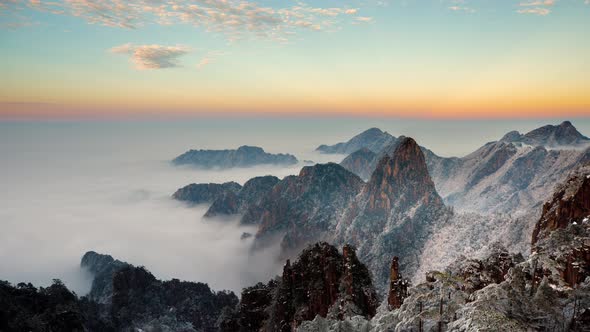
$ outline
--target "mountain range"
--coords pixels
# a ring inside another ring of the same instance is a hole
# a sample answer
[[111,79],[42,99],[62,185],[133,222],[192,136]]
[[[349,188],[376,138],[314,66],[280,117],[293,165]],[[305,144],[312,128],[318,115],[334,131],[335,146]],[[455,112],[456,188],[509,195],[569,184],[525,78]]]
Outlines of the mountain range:
[[[524,214],[535,208],[548,197],[554,185],[563,179],[565,175],[579,164],[590,160],[590,139],[578,132],[571,122],[566,121],[558,125],[546,125],[524,134],[514,131],[508,133],[497,141],[490,142],[464,157],[442,157],[422,146],[428,168],[437,190],[447,205],[452,206],[459,211],[485,213],[497,212],[515,214]],[[347,141],[333,146],[352,146],[359,148],[342,161],[341,165],[367,180],[385,154],[391,153],[404,137],[396,138],[373,127]],[[384,145],[369,143],[370,138],[374,136],[379,132],[379,142],[388,142]],[[323,149],[324,153],[330,153],[331,149]]]
[[[498,244],[492,244],[490,254],[480,259],[461,257],[443,269],[428,271],[414,287],[403,276],[397,264],[413,257],[394,257],[386,264],[389,284],[387,297],[380,297],[373,284],[370,269],[358,256],[355,246],[344,245],[342,251],[324,241],[306,247],[293,263],[287,260],[279,277],[244,289],[240,298],[230,292],[214,292],[205,284],[176,280],[160,281],[143,267],[138,267],[92,251],[82,257],[81,266],[93,275],[91,293],[80,298],[71,292],[57,279],[51,287],[38,289],[31,285],[22,283],[15,286],[0,281],[0,331],[11,331],[294,331],[303,332],[370,331],[533,331],[542,330],[587,331],[590,323],[590,209],[588,194],[590,190],[590,163],[577,168],[556,189],[551,199],[545,203],[530,240],[532,256],[511,253]],[[404,174],[410,177],[409,183],[428,180],[411,174],[414,170],[412,160],[421,156],[420,149],[411,139],[405,139],[394,152],[395,158],[382,161],[383,176]],[[427,190],[411,195],[402,201],[409,202],[438,198]],[[368,208],[381,208],[389,202],[383,197],[380,201],[368,199]],[[364,196],[371,197],[371,191],[363,188]],[[406,183],[397,183],[402,187],[413,188]]]
[[590,320],[590,179],[589,140],[567,122],[545,126],[524,134],[512,132],[464,157],[440,157],[408,137],[394,137],[374,127],[346,142],[317,148],[323,153],[351,153],[343,162],[304,166],[299,173],[281,179],[271,176],[254,177],[242,185],[234,182],[194,184],[178,189],[172,198],[192,204],[209,204],[206,218],[235,215],[242,225],[257,226],[251,250],[270,248],[280,242],[278,258],[286,262],[280,276],[244,289],[239,299],[233,292],[214,292],[205,283],[157,280],[149,271],[95,252],[86,252],[80,263],[93,277],[92,289],[80,299],[57,280],[52,287],[36,289],[33,285],[0,283],[0,330],[71,331],[335,331],[589,331]]

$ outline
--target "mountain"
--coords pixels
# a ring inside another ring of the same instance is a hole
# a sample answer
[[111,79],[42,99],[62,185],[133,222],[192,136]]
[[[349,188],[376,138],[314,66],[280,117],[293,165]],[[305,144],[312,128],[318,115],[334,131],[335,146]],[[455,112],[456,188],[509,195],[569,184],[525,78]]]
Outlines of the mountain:
[[571,122],[565,121],[558,125],[547,125],[531,131],[523,135],[515,131],[511,132],[504,136],[503,141],[526,144],[536,146],[542,146],[550,148],[557,148],[564,147],[569,148],[579,146],[585,146],[590,144],[590,138],[587,137],[578,132]]
[[[461,257],[442,270],[430,271],[426,273],[422,282],[408,289],[405,296],[400,296],[401,303],[399,307],[383,304],[371,320],[361,317],[348,318],[343,321],[319,316],[302,324],[298,332],[325,331],[423,331],[588,331],[590,324],[590,261],[588,254],[590,250],[590,222],[588,218],[573,216],[574,220],[557,227],[558,223],[546,223],[547,218],[560,208],[565,208],[566,217],[587,204],[588,199],[585,195],[586,179],[590,178],[590,167],[586,166],[579,169],[557,188],[551,200],[545,204],[543,216],[539,220],[542,230],[532,249],[533,254],[525,259],[519,254],[511,254],[501,246],[493,244],[488,256],[480,259]],[[567,199],[563,205],[558,201],[563,198]]]
[[[336,227],[334,243],[350,243],[358,247],[360,257],[368,263],[375,275],[377,285],[383,288],[389,275],[389,262],[392,255],[403,256],[418,255],[424,244],[436,225],[442,223],[452,215],[437,192],[428,171],[424,155],[416,142],[411,138],[402,138],[391,155],[387,154],[380,160],[368,183],[364,187],[362,191],[348,207]],[[401,265],[406,274],[411,275],[418,269],[417,261],[407,261]]]
[[234,315],[234,322],[226,324],[236,326],[235,331],[260,331],[287,332],[294,331],[302,322],[311,320],[318,316],[341,320],[353,316],[360,316],[369,319],[375,315],[378,301],[367,267],[358,260],[353,247],[345,246],[341,255],[336,248],[326,243],[317,243],[304,249],[292,265],[288,259],[281,276],[265,285],[261,283],[249,288],[244,289],[238,311]]
[[[549,198],[554,186],[579,164],[589,160],[590,148],[583,149],[581,144],[587,140],[568,121],[556,126],[544,126],[523,135],[516,132],[509,133],[498,141],[488,143],[479,149],[463,158],[448,160],[442,158],[429,160],[429,168],[438,189],[447,204],[453,206],[462,211],[469,211],[483,213],[510,213],[522,215],[538,208],[543,201]],[[555,148],[558,142],[560,148]]]
[[[4,331],[20,330],[33,331],[294,331],[302,332],[323,331],[529,331],[588,331],[590,318],[590,164],[579,166],[555,190],[550,200],[545,203],[536,228],[529,257],[511,253],[499,244],[491,243],[489,254],[481,258],[460,257],[443,269],[427,271],[421,281],[412,287],[401,274],[400,266],[411,266],[420,249],[420,234],[426,234],[440,219],[425,220],[416,206],[446,211],[427,172],[424,155],[416,142],[408,138],[402,140],[393,153],[384,157],[368,183],[364,185],[345,214],[360,217],[373,210],[379,219],[358,219],[370,228],[382,218],[386,221],[376,225],[382,232],[366,234],[371,251],[366,257],[369,265],[363,263],[362,250],[346,243],[341,253],[333,246],[324,242],[313,244],[304,249],[293,263],[288,260],[278,278],[243,289],[240,302],[232,292],[212,292],[206,284],[173,280],[161,282],[146,270],[95,252],[85,253],[80,264],[95,277],[89,297],[79,298],[58,281],[48,288],[37,289],[30,284],[11,285],[0,281],[0,328]],[[341,172],[341,166],[329,164],[312,166],[300,176],[314,178],[327,176],[326,171]],[[380,277],[380,270],[384,270],[389,288],[388,298],[379,306],[375,283]],[[369,244],[382,236],[388,239],[379,246]],[[378,258],[381,254],[387,258],[381,267]],[[398,241],[406,248],[396,252]]]
[[349,154],[361,149],[366,148],[376,153],[382,150],[386,146],[396,139],[388,133],[384,132],[377,128],[371,128],[355,136],[348,141],[335,144],[336,145],[321,145],[315,149],[321,153],[332,154]]
[[222,193],[217,199],[215,199],[205,215],[207,217],[211,217],[223,215],[243,214],[248,206],[259,204],[264,196],[271,191],[274,186],[281,180],[274,176],[263,176],[249,179],[239,191],[227,190]]
[[288,176],[279,182],[256,204],[249,206],[241,220],[241,224],[258,224],[258,231],[255,238],[255,247],[264,247],[271,241],[279,237],[284,252],[293,252],[299,250],[307,244],[318,241],[325,236],[327,232],[333,229],[338,217],[351,201],[360,191],[364,183],[359,177],[335,163],[329,163],[303,167],[298,176]]
[[235,150],[190,150],[173,159],[172,163],[175,165],[189,165],[205,169],[214,168],[220,168],[249,167],[259,165],[293,165],[297,163],[297,158],[289,154],[274,154],[266,153],[261,147],[246,146],[242,146]]
[[[465,157],[441,157],[426,148],[422,147],[428,169],[439,193],[447,205],[452,206],[459,211],[487,214],[494,213],[506,213],[526,216],[531,211],[538,211],[537,207],[550,195],[554,185],[563,180],[565,175],[581,163],[590,161],[590,139],[578,132],[571,122],[566,121],[558,125],[549,125],[541,127],[524,134],[514,131],[508,133],[498,141],[490,142]],[[367,163],[368,155],[362,160],[358,155],[346,157],[346,167],[365,179],[374,171],[378,163],[385,155],[390,154],[404,137],[402,136],[388,142],[382,150],[378,151],[372,161]],[[370,142],[364,141],[364,148],[369,148]],[[382,140],[375,140],[379,145]]]
[[238,183],[232,182],[227,182],[222,184],[209,183],[205,184],[190,184],[177,190],[172,196],[174,199],[192,204],[200,204],[211,203],[228,193],[238,193],[243,188]]
[[339,164],[348,170],[360,176],[364,180],[370,178],[372,168],[371,165],[376,158],[377,154],[369,149],[365,147],[351,153]]

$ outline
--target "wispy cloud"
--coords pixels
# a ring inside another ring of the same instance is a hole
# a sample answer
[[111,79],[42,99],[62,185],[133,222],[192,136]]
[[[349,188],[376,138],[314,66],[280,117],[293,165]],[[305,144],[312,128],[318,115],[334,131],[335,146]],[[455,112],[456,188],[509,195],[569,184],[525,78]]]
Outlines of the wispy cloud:
[[552,11],[546,8],[536,7],[534,8],[528,8],[517,10],[518,13],[523,14],[533,14],[541,16],[545,16],[549,14]]
[[469,7],[463,6],[458,6],[454,5],[456,6],[449,6],[448,9],[454,11],[470,13],[474,13],[477,11],[474,9]]
[[545,0],[539,1],[541,0],[535,0],[537,1],[522,2],[518,5],[521,6],[525,6],[523,7],[530,6],[551,6],[555,4],[556,0]]
[[48,0],[30,0],[28,6],[34,9],[59,14],[69,15],[82,18],[89,23],[118,28],[135,28],[152,23],[164,25],[181,24],[189,24],[203,29],[208,32],[222,33],[230,40],[236,40],[251,36],[258,38],[270,38],[281,40],[300,29],[322,30],[326,27],[330,27],[345,20],[355,20],[359,13],[359,9],[345,6],[339,7],[314,7],[298,1],[294,6],[271,7],[244,0],[128,0],[64,0],[60,1]]
[[373,18],[371,17],[370,17],[359,16],[355,18],[355,23],[369,23],[373,22]]
[[125,44],[109,49],[112,53],[129,55],[131,60],[134,64],[136,69],[141,70],[179,67],[178,60],[179,57],[188,53],[189,49],[184,46],[174,46],[150,45],[141,45]]
[[545,16],[551,13],[551,10],[546,7],[550,7],[555,4],[557,0],[531,0],[533,1],[523,2],[519,3],[519,7],[525,7],[516,11],[520,14],[530,14],[542,16]]

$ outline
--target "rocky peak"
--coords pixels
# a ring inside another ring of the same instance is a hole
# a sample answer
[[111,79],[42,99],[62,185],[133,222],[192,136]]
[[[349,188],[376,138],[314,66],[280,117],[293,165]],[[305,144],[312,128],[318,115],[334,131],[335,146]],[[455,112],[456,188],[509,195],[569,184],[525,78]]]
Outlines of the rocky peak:
[[400,308],[404,300],[407,296],[408,281],[403,279],[399,266],[399,258],[395,255],[392,260],[390,271],[390,285],[388,299],[388,304],[390,309],[395,309]]
[[543,205],[543,211],[541,217],[537,223],[533,232],[532,241],[533,246],[541,238],[546,237],[548,234],[557,229],[564,228],[571,224],[581,224],[584,220],[590,218],[590,164],[581,167],[570,175],[566,181],[557,187],[551,199]]
[[80,266],[88,270],[94,276],[90,292],[88,295],[89,298],[99,303],[106,303],[110,302],[113,291],[112,280],[114,275],[120,270],[126,267],[131,266],[128,263],[116,260],[111,256],[97,253],[93,251],[89,251],[84,254],[81,260]]
[[389,213],[395,205],[403,209],[410,207],[421,201],[425,204],[431,204],[442,205],[442,200],[436,192],[433,181],[429,175],[424,155],[416,142],[411,138],[403,138],[396,147],[391,156],[387,154],[380,160],[367,185],[364,190],[368,194],[369,204],[368,209],[375,212],[382,211],[380,212]]
[[[434,226],[445,221],[449,214],[436,190],[428,171],[423,152],[416,142],[410,138],[400,138],[393,151],[385,153],[363,190],[348,207],[337,226],[334,237],[336,243],[351,243],[359,247],[359,257],[364,260],[374,269],[377,285],[385,293],[390,283],[390,268],[392,254],[403,257],[418,255]],[[418,266],[414,260],[408,260],[399,267],[406,274],[412,276]]]

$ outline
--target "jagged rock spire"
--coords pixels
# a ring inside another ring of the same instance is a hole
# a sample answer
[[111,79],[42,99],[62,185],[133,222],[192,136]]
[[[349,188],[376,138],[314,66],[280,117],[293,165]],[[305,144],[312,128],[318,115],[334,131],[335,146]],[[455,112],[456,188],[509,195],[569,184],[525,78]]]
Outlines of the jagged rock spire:
[[399,259],[397,256],[393,256],[390,272],[390,286],[388,298],[388,303],[390,310],[396,309],[400,307],[407,296],[407,289],[408,285],[407,281],[402,278],[402,275],[399,269]]

